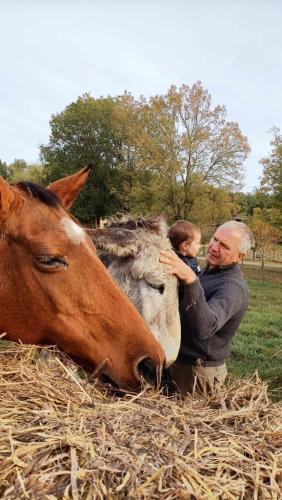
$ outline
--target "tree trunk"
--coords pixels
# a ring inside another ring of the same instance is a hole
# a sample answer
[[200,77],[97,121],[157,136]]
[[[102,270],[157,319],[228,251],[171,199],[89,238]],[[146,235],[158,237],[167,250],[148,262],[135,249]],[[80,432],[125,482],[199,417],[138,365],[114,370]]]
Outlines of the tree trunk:
[[262,249],[261,254],[261,268],[263,272],[264,270],[264,249]]

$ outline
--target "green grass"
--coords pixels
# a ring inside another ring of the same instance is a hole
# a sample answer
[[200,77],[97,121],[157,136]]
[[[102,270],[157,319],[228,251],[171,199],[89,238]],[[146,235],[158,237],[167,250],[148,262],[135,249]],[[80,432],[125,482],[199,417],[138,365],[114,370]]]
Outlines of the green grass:
[[269,387],[274,399],[282,399],[282,268],[265,270],[263,274],[260,269],[249,266],[244,266],[244,273],[247,280],[250,294],[250,303],[247,312],[233,341],[232,355],[227,364],[231,376],[240,377],[252,374],[257,370],[261,378],[269,382]]

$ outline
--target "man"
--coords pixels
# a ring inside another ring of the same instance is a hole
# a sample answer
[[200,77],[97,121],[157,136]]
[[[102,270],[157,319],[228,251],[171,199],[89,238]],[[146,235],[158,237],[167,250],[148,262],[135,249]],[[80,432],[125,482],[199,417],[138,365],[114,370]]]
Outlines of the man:
[[179,355],[176,362],[170,367],[170,375],[178,390],[184,395],[195,390],[199,391],[205,394],[213,390],[217,384],[222,384],[227,376],[225,361],[230,354],[231,348],[231,341],[239,326],[248,304],[248,289],[238,264],[252,245],[252,235],[249,229],[244,223],[229,221],[220,226],[210,240],[206,255],[206,267],[199,277],[173,252],[162,251],[160,261],[168,265],[168,272],[184,282],[184,297],[180,304],[181,330],[181,345]]

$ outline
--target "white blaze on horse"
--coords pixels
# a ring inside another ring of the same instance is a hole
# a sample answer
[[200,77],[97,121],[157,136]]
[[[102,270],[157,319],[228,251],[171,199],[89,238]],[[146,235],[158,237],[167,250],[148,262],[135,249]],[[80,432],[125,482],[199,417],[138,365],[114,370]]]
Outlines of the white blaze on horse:
[[88,167],[72,175],[56,181],[46,189],[29,182],[10,185],[0,176],[0,333],[7,332],[6,339],[35,344],[56,344],[88,370],[109,377],[119,388],[130,389],[138,388],[142,376],[153,382],[159,379],[165,360],[164,352],[139,313],[124,293],[116,284],[97,256],[92,240],[70,215],[67,210],[88,178],[90,169]]
[[167,274],[165,265],[159,262],[159,256],[160,250],[167,250],[172,248],[167,237],[168,228],[165,217],[161,215],[150,219],[139,219],[125,218],[111,224],[107,228],[89,231],[96,246],[98,255],[107,267],[113,277],[128,296],[142,315],[156,338],[161,344],[165,352],[167,366],[173,363],[177,357],[180,345],[180,323],[178,307],[177,281],[175,277]]

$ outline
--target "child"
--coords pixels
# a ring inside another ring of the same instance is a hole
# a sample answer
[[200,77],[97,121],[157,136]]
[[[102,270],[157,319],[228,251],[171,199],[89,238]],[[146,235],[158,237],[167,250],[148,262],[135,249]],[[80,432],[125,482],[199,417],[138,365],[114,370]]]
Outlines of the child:
[[[168,236],[173,247],[175,251],[182,261],[186,263],[194,271],[197,276],[201,271],[198,261],[196,257],[199,251],[201,243],[201,236],[200,229],[193,224],[184,220],[180,220],[171,226],[169,231]],[[184,294],[184,286],[181,282],[179,285],[179,303],[182,299]]]

